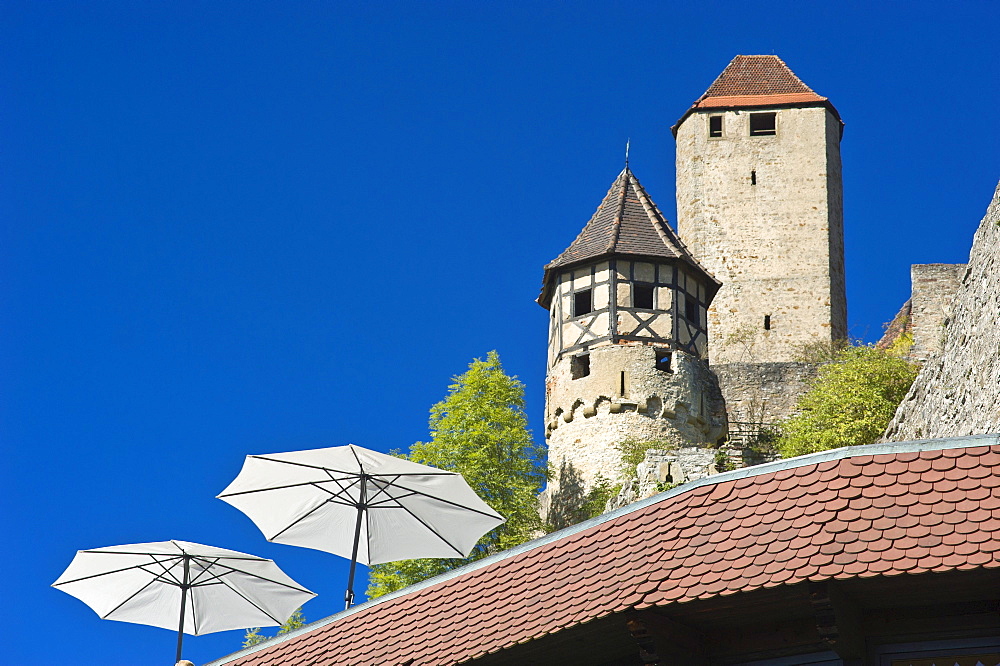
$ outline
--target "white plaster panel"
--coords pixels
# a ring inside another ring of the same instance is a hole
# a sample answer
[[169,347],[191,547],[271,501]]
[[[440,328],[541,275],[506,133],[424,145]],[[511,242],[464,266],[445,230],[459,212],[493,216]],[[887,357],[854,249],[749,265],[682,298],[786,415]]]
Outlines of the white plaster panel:
[[655,277],[653,264],[645,262],[635,262],[634,271],[635,277],[635,281],[644,282],[653,282]]
[[609,303],[609,284],[599,284],[594,287],[592,301],[594,309],[603,309],[608,307]]

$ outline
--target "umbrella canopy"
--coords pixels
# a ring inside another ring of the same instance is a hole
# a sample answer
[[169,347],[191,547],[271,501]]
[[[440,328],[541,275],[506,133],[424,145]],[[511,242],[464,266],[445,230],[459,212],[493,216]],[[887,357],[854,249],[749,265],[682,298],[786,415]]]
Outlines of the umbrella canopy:
[[198,635],[231,629],[280,625],[300,606],[316,595],[298,584],[279,569],[273,561],[244,553],[182,541],[167,541],[116,546],[80,551],[53,586],[83,601],[103,618],[178,630],[177,662],[181,659],[182,633]]
[[238,477],[218,496],[250,517],[269,541],[318,549],[352,559],[347,602],[351,603],[354,566],[357,561],[369,565],[404,559],[436,557],[453,558],[466,557],[483,534],[506,521],[470,489],[461,475],[351,445],[304,451],[248,456]]

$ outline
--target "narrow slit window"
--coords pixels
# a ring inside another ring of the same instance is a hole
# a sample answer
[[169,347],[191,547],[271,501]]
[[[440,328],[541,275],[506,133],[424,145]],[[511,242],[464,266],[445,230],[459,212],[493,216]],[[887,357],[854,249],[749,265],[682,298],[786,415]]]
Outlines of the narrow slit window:
[[633,307],[643,309],[653,309],[654,305],[654,289],[652,284],[644,283],[633,283],[632,293],[633,295]]
[[685,295],[685,318],[692,323],[698,324],[698,304],[696,300],[689,295]]
[[764,315],[764,330],[768,330],[767,331],[771,330],[771,316],[769,315]]
[[574,293],[574,299],[573,316],[579,316],[592,312],[593,308],[592,293],[592,289],[585,289]]
[[751,185],[756,185],[757,183],[757,175],[755,170],[751,170]]
[[625,371],[621,371],[620,376],[620,390],[619,395],[624,398],[627,394],[627,377]]
[[656,352],[656,357],[655,368],[659,371],[669,373],[673,373],[672,364],[672,354],[670,350],[664,349],[658,349]]
[[771,112],[767,113],[751,113],[749,117],[750,129],[750,136],[772,136],[776,134],[776,113]]
[[723,135],[723,118],[721,115],[709,116],[709,137],[714,138],[721,138]]
[[571,375],[572,379],[577,379],[588,376],[590,373],[590,359],[589,354],[583,354],[572,357],[571,362]]

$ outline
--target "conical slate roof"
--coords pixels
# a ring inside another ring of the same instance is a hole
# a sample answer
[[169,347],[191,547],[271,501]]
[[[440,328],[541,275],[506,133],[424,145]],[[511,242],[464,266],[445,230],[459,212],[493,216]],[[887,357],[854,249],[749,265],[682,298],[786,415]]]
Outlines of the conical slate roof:
[[827,106],[839,120],[839,115],[828,99],[817,94],[791,71],[785,62],[775,55],[737,55],[706,91],[681,118],[673,128],[675,134],[678,126],[695,110],[752,107],[797,106]]
[[558,269],[595,260],[602,257],[626,255],[645,258],[681,260],[704,274],[709,282],[718,284],[697,262],[685,247],[630,169],[626,167],[614,181],[597,210],[577,237],[564,252],[546,266],[542,292],[537,301],[547,308],[551,292],[551,277]]

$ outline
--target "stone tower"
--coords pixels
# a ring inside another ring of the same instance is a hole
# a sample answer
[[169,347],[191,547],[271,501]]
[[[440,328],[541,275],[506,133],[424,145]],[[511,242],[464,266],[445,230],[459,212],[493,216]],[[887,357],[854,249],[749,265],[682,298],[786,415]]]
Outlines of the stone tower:
[[775,55],[736,56],[717,79],[672,128],[676,141],[678,233],[696,259],[723,284],[708,313],[711,336],[708,355],[713,366],[732,363],[776,363],[796,361],[804,344],[846,339],[846,300],[844,278],[842,188],[840,147],[843,124],[832,103],[809,88]]
[[715,379],[702,359],[707,349],[707,311],[720,284],[691,256],[628,167],[619,174],[592,218],[568,248],[545,267],[542,292],[537,301],[550,312],[546,406],[546,430],[550,465],[557,474],[550,486],[550,496],[572,475],[578,488],[591,488],[599,476],[613,481],[621,474],[621,451],[614,445],[623,441],[664,441],[677,446],[714,445],[726,435],[725,408]]

